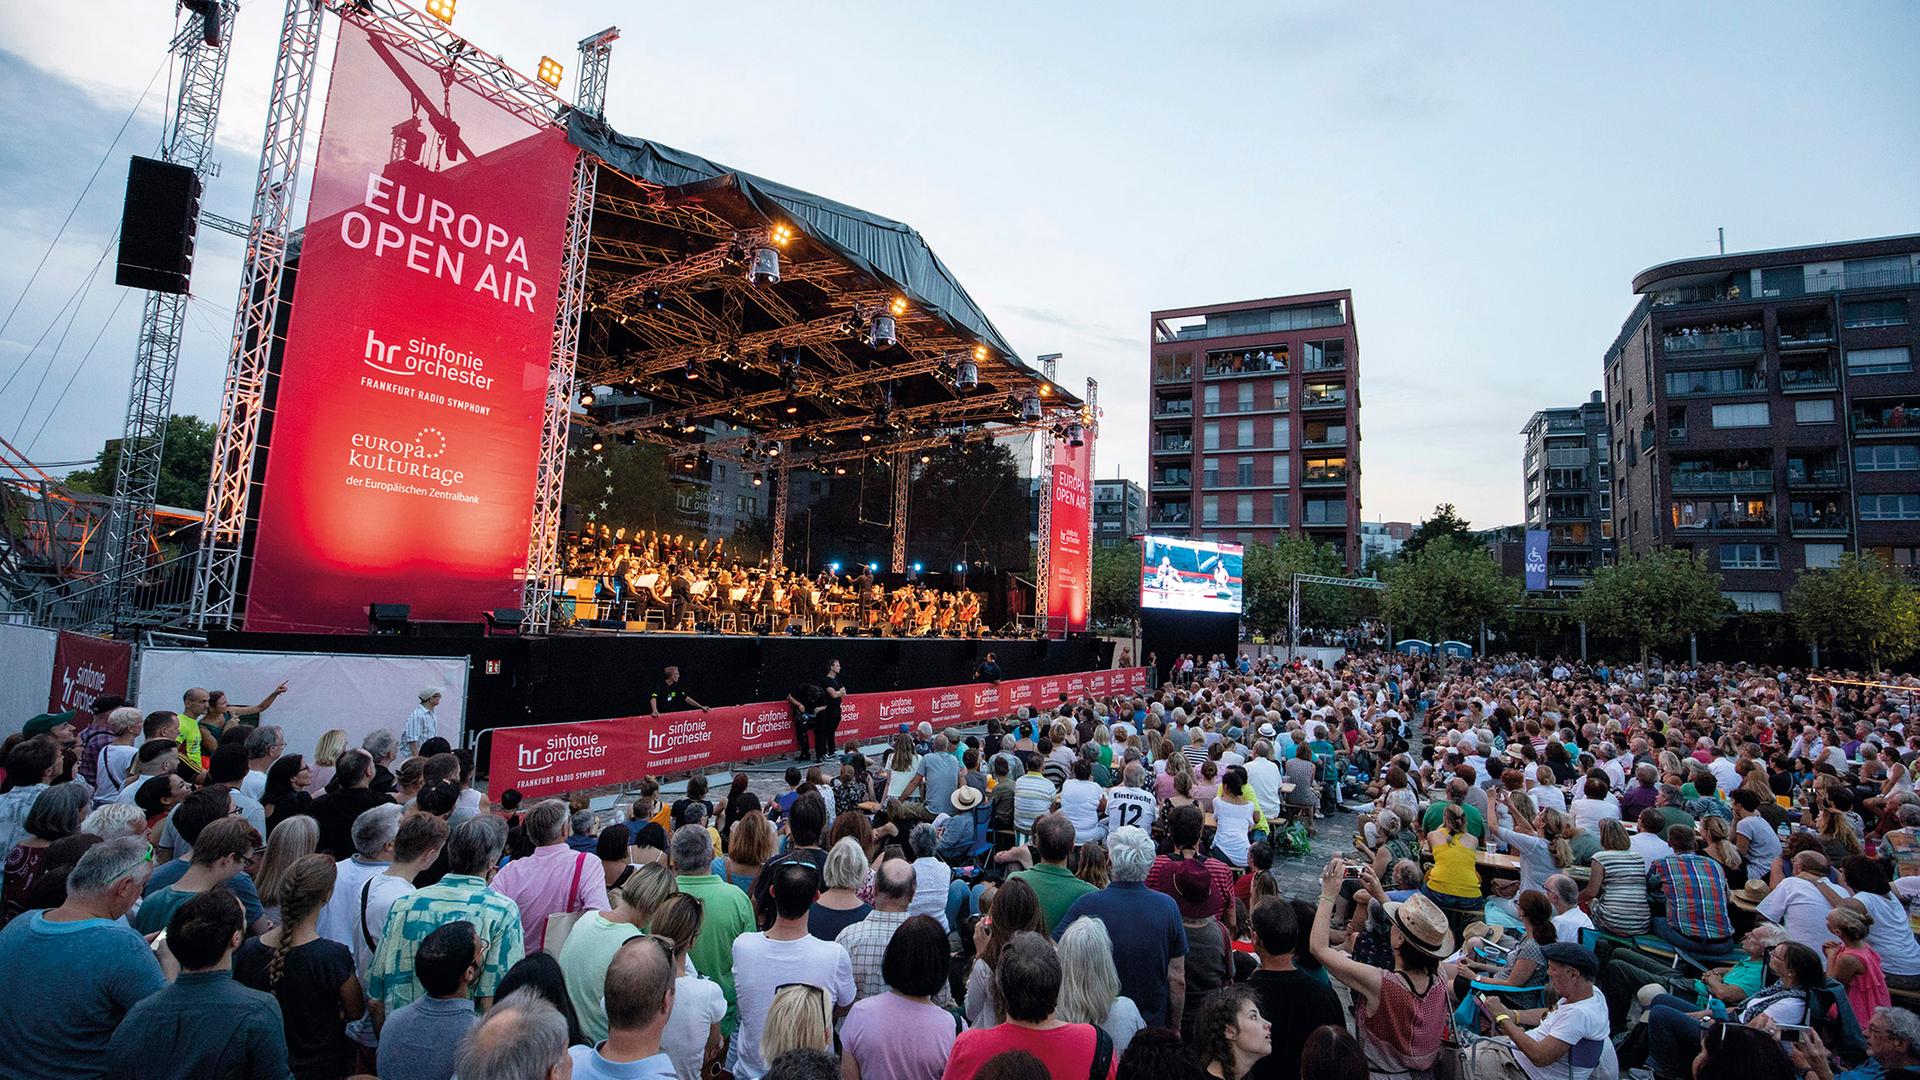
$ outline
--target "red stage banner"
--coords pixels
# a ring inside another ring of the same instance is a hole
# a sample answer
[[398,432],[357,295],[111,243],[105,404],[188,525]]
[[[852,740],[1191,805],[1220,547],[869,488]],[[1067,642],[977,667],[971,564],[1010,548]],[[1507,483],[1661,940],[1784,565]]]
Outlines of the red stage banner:
[[1048,581],[1044,583],[1048,598],[1049,633],[1063,617],[1067,631],[1084,631],[1088,624],[1091,570],[1091,467],[1094,433],[1086,432],[1083,445],[1074,447],[1064,440],[1055,440],[1051,492],[1051,535],[1045,540],[1049,545]]
[[488,100],[470,85],[348,16],[342,20],[273,416],[245,620],[246,630],[364,631],[369,602],[410,603],[415,620],[479,621],[483,609],[519,607],[532,505],[575,151],[558,128],[534,124]]
[[[131,642],[109,640],[61,630],[56,642],[48,710],[55,713],[73,709],[91,717],[89,710],[94,699],[106,695],[126,696],[129,688],[132,657]],[[86,725],[84,720],[76,728]]]
[[[527,798],[632,783],[646,776],[720,768],[738,761],[792,753],[796,746],[790,709],[783,701],[662,715],[491,729],[489,789],[496,794],[514,788]],[[836,739],[879,740],[926,720],[938,729],[1008,715],[1020,707],[1052,708],[1064,693],[1074,698],[1144,691],[1148,672],[1142,667],[893,692],[847,695]]]

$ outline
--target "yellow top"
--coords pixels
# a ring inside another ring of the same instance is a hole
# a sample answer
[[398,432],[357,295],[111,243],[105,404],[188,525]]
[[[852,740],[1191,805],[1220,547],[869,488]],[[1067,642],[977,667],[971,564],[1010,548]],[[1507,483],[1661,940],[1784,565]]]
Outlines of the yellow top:
[[1475,861],[1475,851],[1464,846],[1456,836],[1444,844],[1434,848],[1434,864],[1427,877],[1427,885],[1435,891],[1449,895],[1475,899],[1482,895],[1479,875]]

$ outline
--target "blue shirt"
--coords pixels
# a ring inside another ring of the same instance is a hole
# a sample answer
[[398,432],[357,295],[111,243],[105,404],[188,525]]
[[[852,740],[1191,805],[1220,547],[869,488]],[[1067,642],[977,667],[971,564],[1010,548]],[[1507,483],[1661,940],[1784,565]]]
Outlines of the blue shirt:
[[1121,994],[1133,1000],[1148,1028],[1167,1025],[1169,1004],[1167,969],[1171,960],[1187,953],[1187,938],[1178,907],[1171,897],[1147,888],[1143,882],[1114,882],[1102,890],[1085,894],[1074,901],[1052,930],[1057,941],[1069,925],[1082,916],[1097,918],[1104,924],[1113,943],[1113,956],[1121,987]]
[[180,1080],[184,1078],[244,1078],[248,1080],[291,1080],[281,1008],[274,996],[239,985],[226,970],[181,973],[172,984],[146,998],[128,1012],[108,1044],[107,1075],[113,1080]]
[[16,1000],[0,1011],[0,1060],[17,1075],[52,1078],[98,1077],[106,1073],[108,1040],[129,1009],[166,985],[159,963],[141,936],[119,922],[102,919],[50,922],[43,910],[17,916],[0,934],[0,983],[17,990],[32,986],[32,1006]]
[[[249,927],[264,916],[264,911],[256,886],[248,873],[243,871],[224,883],[243,904]],[[177,858],[156,868],[150,877],[143,891],[143,896],[149,896],[162,889],[177,883],[189,867],[189,860]]]
[[615,1063],[601,1056],[597,1047],[573,1046],[568,1050],[572,1060],[572,1075],[575,1080],[678,1080],[671,1058],[663,1052],[634,1062]]
[[379,1075],[397,1080],[450,1080],[454,1073],[457,1051],[465,1035],[478,1022],[473,1001],[465,997],[446,999],[423,997],[395,1011],[385,1024],[380,1037],[377,1064]]

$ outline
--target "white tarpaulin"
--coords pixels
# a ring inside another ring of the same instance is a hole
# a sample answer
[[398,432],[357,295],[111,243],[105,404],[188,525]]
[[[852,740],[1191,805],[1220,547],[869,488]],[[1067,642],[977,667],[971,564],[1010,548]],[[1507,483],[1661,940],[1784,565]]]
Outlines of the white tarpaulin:
[[147,648],[140,655],[140,696],[142,709],[178,709],[183,691],[192,687],[226,691],[230,703],[254,704],[284,681],[289,688],[262,717],[262,723],[280,726],[285,731],[287,752],[311,755],[322,733],[335,727],[347,731],[351,745],[358,745],[367,733],[384,727],[399,735],[423,688],[439,687],[445,696],[437,711],[438,733],[456,747],[463,745],[467,660],[463,657],[391,656],[347,654],[290,654],[259,651]]
[[28,719],[47,711],[57,639],[57,632],[28,626],[0,624],[0,733],[18,731]]

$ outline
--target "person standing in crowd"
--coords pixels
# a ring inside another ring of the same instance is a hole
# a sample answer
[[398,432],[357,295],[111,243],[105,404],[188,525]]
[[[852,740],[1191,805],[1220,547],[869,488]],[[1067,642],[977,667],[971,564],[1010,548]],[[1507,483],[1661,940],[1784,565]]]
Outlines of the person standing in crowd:
[[[364,896],[370,903],[372,891],[385,891],[385,886],[368,887],[366,883],[390,870],[395,853],[396,839],[403,811],[398,805],[388,803],[368,809],[349,824],[351,856],[338,859],[336,887],[322,910],[317,926],[320,935],[353,949],[362,938],[356,927],[365,924],[360,915],[360,903]],[[324,824],[320,851],[327,854]]]
[[242,985],[269,994],[280,1002],[289,1062],[296,1080],[337,1080],[352,1072],[353,1048],[345,1033],[345,1023],[358,1019],[365,1012],[365,999],[349,948],[319,936],[315,927],[320,910],[335,885],[335,861],[323,854],[310,854],[296,861],[275,895],[281,909],[281,924],[257,938],[247,940],[233,956],[234,979]]
[[761,1056],[761,1035],[777,989],[793,983],[804,983],[825,990],[834,1008],[842,1012],[851,1007],[856,997],[850,955],[837,944],[812,937],[807,928],[809,912],[819,893],[820,874],[813,867],[797,862],[770,866],[761,877],[770,879],[768,897],[774,921],[767,931],[743,934],[734,941],[731,968],[734,975],[740,1022],[735,1044],[737,1061],[734,1075],[742,1080],[756,1080],[768,1070]]
[[678,828],[670,842],[672,862],[677,874],[675,881],[678,891],[700,901],[704,909],[698,937],[690,943],[689,954],[695,969],[718,984],[728,1004],[722,1028],[730,1037],[739,1027],[737,993],[732,965],[735,941],[757,928],[753,905],[744,891],[711,872],[712,849],[710,836],[704,827],[695,825]]
[[[174,913],[194,897],[217,889],[232,897],[234,891],[227,886],[234,877],[253,869],[263,851],[258,833],[243,818],[223,817],[207,825],[198,836],[187,869],[174,881],[153,889],[144,899],[131,925],[142,934],[153,934],[167,928]],[[261,932],[271,924],[261,914],[242,923],[249,936]]]
[[853,1005],[840,1032],[845,1058],[842,1075],[848,1080],[940,1080],[956,1036],[953,1016],[934,1002],[947,984],[948,958],[947,933],[932,918],[916,915],[901,923],[886,943],[881,969],[885,992],[864,997]]
[[614,956],[626,941],[645,934],[661,903],[676,892],[675,874],[665,865],[656,864],[641,868],[614,894],[613,910],[587,912],[574,926],[557,956],[568,985],[568,998],[582,1033],[590,1042],[602,1039],[608,1035],[601,991]]
[[674,1000],[661,1040],[661,1051],[670,1057],[678,1080],[700,1080],[709,1065],[720,1066],[725,1043],[722,1025],[727,1009],[726,998],[716,982],[702,977],[689,963],[689,950],[701,932],[705,905],[693,896],[681,893],[670,895],[657,907],[652,924],[651,935],[671,948],[671,965],[674,981]]
[[864,1000],[886,991],[883,963],[889,942],[897,931],[910,917],[908,909],[915,890],[916,876],[910,863],[900,859],[885,859],[873,871],[874,897],[872,910],[862,919],[843,928],[834,939],[850,956],[858,999]]
[[452,1080],[458,1046],[477,1021],[470,991],[485,962],[485,944],[470,921],[456,920],[435,928],[423,940],[415,956],[415,971],[426,994],[387,1017],[378,1049],[377,1068],[381,1080]]
[[438,724],[436,711],[443,699],[443,690],[436,686],[423,688],[418,694],[418,704],[405,721],[400,739],[404,754],[409,756],[419,753],[424,744],[438,735]]
[[108,713],[103,722],[107,739],[101,744],[94,758],[94,783],[95,803],[102,804],[115,801],[132,776],[137,750],[135,743],[143,728],[143,718],[137,708],[122,705]]
[[282,729],[276,726],[266,725],[247,730],[243,744],[247,758],[247,774],[240,784],[239,791],[256,801],[260,800],[265,790],[268,770],[277,759],[284,753],[285,745]]
[[675,1003],[675,973],[671,955],[676,944],[663,938],[641,937],[626,941],[613,956],[603,983],[608,1030],[606,1038],[592,1046],[573,1046],[570,1051],[574,1080],[678,1080],[672,1058],[662,1050],[662,1039]]
[[423,990],[414,970],[418,946],[433,928],[452,920],[470,920],[486,944],[485,960],[472,988],[473,996],[483,1009],[490,1004],[505,974],[525,953],[520,913],[514,902],[488,886],[506,845],[506,823],[497,817],[482,815],[451,831],[445,848],[450,872],[441,881],[395,900],[370,968],[366,991],[376,1027],[396,1011],[420,997]]
[[834,753],[837,729],[842,717],[843,701],[847,692],[841,677],[842,666],[840,660],[836,658],[829,661],[826,673],[819,684],[824,697],[815,719],[814,742],[817,753],[824,749],[824,754],[819,760]]
[[764,864],[750,895],[756,917],[762,926],[770,925],[770,918],[766,915],[768,894],[774,873],[779,867],[796,862],[804,864],[819,872],[824,869],[827,853],[821,844],[830,816],[820,790],[808,791],[797,799],[786,817],[787,850]]
[[1075,851],[1076,827],[1062,812],[1046,814],[1037,821],[1033,832],[1032,851],[1039,861],[1029,869],[1016,872],[1009,877],[1027,882],[1039,898],[1044,919],[1044,928],[1049,932],[1061,922],[1069,908],[1082,896],[1096,891],[1094,886],[1076,876],[1066,864]]
[[1061,937],[1057,947],[1062,970],[1062,984],[1056,1011],[1057,1018],[1067,1023],[1088,1023],[1100,1027],[1113,1042],[1115,1057],[1123,1056],[1132,1040],[1145,1026],[1137,1006],[1120,992],[1119,977],[1113,961],[1112,942],[1103,923],[1097,919],[1079,919]]
[[1262,1014],[1257,995],[1247,987],[1228,987],[1213,994],[1199,1009],[1191,1042],[1198,1060],[1204,1062],[1206,1075],[1224,1080],[1241,1080],[1249,1075],[1255,1064],[1271,1055],[1271,1025]]
[[[38,796],[56,781],[61,771],[59,745],[56,739],[39,731],[20,741],[7,753],[5,761],[6,787],[0,791],[0,860],[4,860],[25,834],[25,822]],[[28,723],[30,728],[48,718],[44,715]]]
[[1116,1056],[1106,1032],[1091,1024],[1068,1024],[1055,1016],[1062,980],[1062,968],[1054,944],[1038,932],[1019,932],[1003,948],[994,974],[993,995],[1006,1021],[990,1028],[974,1028],[958,1035],[942,1075],[943,1080],[967,1080],[980,1074],[987,1063],[1004,1052],[1024,1052],[1035,1056],[1053,1078],[1114,1077]]
[[245,911],[231,890],[217,888],[197,894],[173,911],[166,925],[168,948],[181,968],[173,983],[144,998],[129,1010],[107,1044],[106,1075],[112,1080],[246,1080],[291,1077],[281,1008],[272,995],[245,987],[232,978],[232,958],[245,937]]
[[177,740],[180,744],[182,761],[197,775],[204,769],[201,722],[209,715],[210,696],[206,688],[194,687],[183,692],[182,707],[177,716],[178,729]]
[[353,832],[356,821],[368,810],[393,801],[390,797],[373,790],[375,760],[367,750],[354,749],[343,752],[337,760],[333,787],[313,802],[312,815],[321,827],[320,850],[339,860],[349,858],[356,853]]
[[1114,944],[1114,960],[1124,994],[1136,1003],[1147,1026],[1179,1026],[1185,996],[1187,939],[1180,911],[1172,898],[1146,887],[1145,880],[1155,858],[1153,841],[1141,830],[1127,826],[1115,832],[1108,843],[1112,880],[1105,889],[1079,897],[1051,929],[1056,939],[1079,917],[1093,917],[1103,921]]
[[492,888],[518,906],[527,951],[540,951],[544,945],[549,915],[587,911],[609,910],[605,878],[592,852],[576,851],[566,843],[570,812],[566,801],[551,799],[538,803],[526,813],[524,828],[535,849],[530,856],[512,860],[493,877]]
[[108,1072],[108,1042],[130,1008],[166,986],[166,975],[155,952],[123,919],[137,904],[153,867],[149,844],[131,837],[107,841],[86,851],[66,876],[66,898],[58,907],[27,912],[0,930],[0,982],[15,988],[33,987],[34,1006],[0,1007],[0,1064],[18,1075],[63,1080],[99,1077]]
[[1296,958],[1304,935],[1292,903],[1278,897],[1260,900],[1251,913],[1252,942],[1259,966],[1247,982],[1262,1016],[1271,1020],[1270,1054],[1256,1062],[1248,1075],[1253,1080],[1290,1080],[1301,1075],[1301,1055],[1307,1039],[1321,1025],[1345,1026],[1342,1005],[1327,984],[1297,969]]

